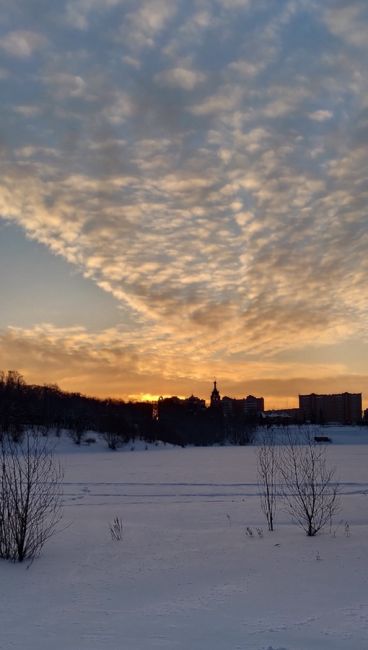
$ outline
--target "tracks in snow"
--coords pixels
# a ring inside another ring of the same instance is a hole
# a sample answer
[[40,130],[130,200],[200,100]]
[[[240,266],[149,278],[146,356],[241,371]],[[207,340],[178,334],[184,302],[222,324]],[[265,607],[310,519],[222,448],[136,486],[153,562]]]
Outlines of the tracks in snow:
[[[131,503],[142,504],[163,502],[182,503],[207,502],[225,502],[253,498],[259,498],[259,485],[255,483],[179,482],[117,482],[82,481],[78,482],[64,482],[64,504],[68,506],[119,504],[120,503]],[[368,495],[368,482],[347,482],[340,484],[342,495]]]

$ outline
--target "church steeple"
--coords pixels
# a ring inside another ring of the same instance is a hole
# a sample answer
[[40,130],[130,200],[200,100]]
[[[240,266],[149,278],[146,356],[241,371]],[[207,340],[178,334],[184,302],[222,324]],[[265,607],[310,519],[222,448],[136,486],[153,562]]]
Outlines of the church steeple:
[[220,406],[221,401],[220,394],[217,388],[217,383],[215,379],[214,383],[214,387],[211,394],[210,405],[212,407],[216,407]]

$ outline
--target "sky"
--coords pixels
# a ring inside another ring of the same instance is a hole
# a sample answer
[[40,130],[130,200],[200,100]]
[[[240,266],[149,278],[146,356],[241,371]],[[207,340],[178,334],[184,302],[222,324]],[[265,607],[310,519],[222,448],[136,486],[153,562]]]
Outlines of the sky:
[[126,399],[146,399],[161,395],[197,395],[208,399],[215,376],[222,395],[242,397],[250,393],[265,397],[266,408],[295,407],[299,393],[353,391],[368,396],[368,72],[368,4],[363,0],[61,0],[0,0],[0,368],[19,370],[30,383],[57,383],[62,389]]

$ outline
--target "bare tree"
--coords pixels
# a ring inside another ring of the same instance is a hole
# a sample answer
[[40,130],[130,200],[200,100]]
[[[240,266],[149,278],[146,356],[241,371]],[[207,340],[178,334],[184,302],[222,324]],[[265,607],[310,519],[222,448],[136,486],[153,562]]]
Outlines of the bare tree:
[[106,431],[102,433],[102,437],[105,442],[106,442],[109,449],[115,451],[124,444],[124,439],[122,435],[115,431]]
[[102,433],[102,437],[107,444],[108,448],[115,451],[130,439],[128,423],[119,414],[112,412],[110,413],[105,413],[101,418],[99,424],[99,428]]
[[61,467],[55,460],[49,446],[47,439],[26,434],[22,443],[17,444],[8,436],[3,437],[0,450],[0,557],[6,559],[22,562],[26,559],[32,560],[37,557],[48,539],[52,536],[61,517],[62,495],[62,483],[63,473]]
[[268,432],[264,434],[258,449],[257,467],[258,471],[258,480],[260,491],[261,507],[266,518],[269,532],[274,530],[274,523],[277,501],[277,479],[278,473],[277,454],[278,448],[275,444],[273,433]]
[[86,423],[84,422],[82,418],[74,418],[68,423],[69,429],[69,435],[75,444],[79,446],[83,441],[85,437],[88,428]]
[[279,465],[279,470],[283,483],[283,495],[285,499],[286,508],[295,522],[303,528],[308,536],[314,536],[327,524],[340,509],[339,486],[335,479],[335,469],[328,466],[326,456],[326,448],[316,443],[310,432],[304,432],[305,434],[302,440],[298,440],[290,434],[286,443],[282,448]]

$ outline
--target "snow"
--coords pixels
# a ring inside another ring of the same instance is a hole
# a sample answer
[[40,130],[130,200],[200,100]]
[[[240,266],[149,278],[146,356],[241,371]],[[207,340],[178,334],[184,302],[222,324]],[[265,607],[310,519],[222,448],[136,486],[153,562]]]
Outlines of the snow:
[[[29,567],[1,562],[0,650],[324,650],[365,650],[368,646],[368,429],[330,427],[326,433],[333,441],[326,453],[336,468],[342,488],[342,507],[334,534],[328,530],[314,538],[309,538],[282,513],[278,511],[276,532],[268,533],[260,510],[256,471],[256,447],[176,448],[140,444],[111,453],[100,443],[79,449],[68,438],[61,441],[57,452],[65,468],[64,515],[61,531],[49,541],[40,558]],[[108,528],[116,515],[124,520],[124,539],[113,543]],[[247,525],[256,533],[251,539],[244,534]],[[257,536],[256,527],[263,527],[263,539]],[[345,521],[350,527],[350,536],[345,536]]]

